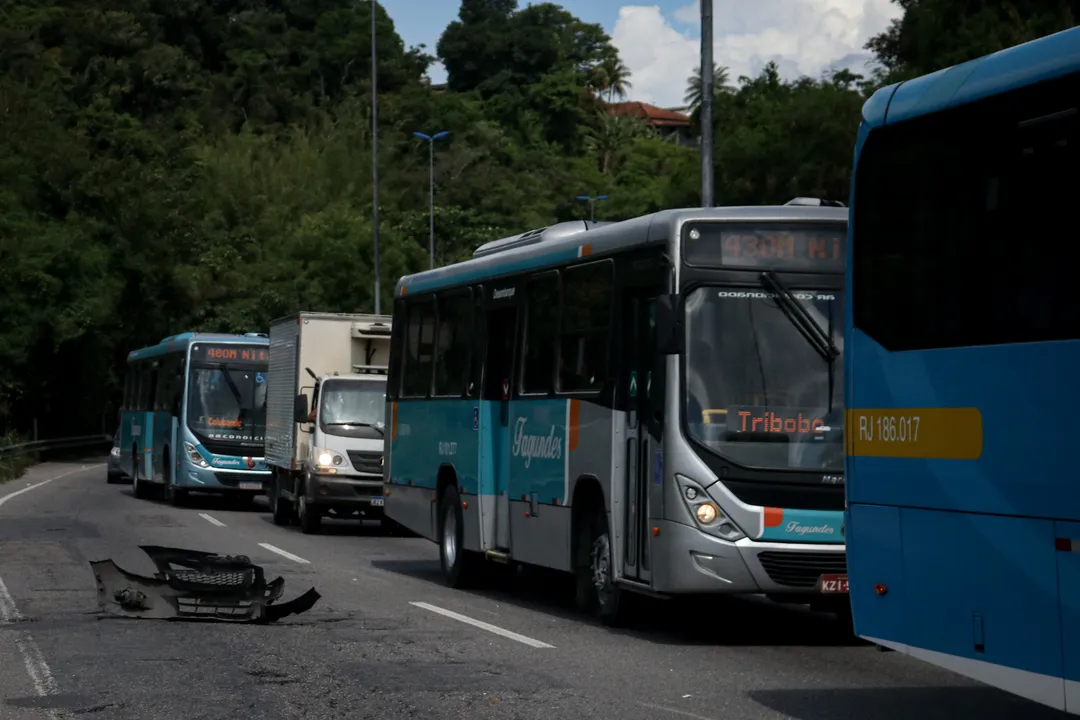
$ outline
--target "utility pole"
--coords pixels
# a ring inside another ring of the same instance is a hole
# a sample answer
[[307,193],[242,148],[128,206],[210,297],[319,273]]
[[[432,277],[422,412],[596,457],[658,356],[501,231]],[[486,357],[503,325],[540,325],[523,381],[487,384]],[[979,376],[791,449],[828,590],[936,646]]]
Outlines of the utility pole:
[[380,256],[379,199],[378,146],[378,112],[377,89],[377,56],[376,33],[377,0],[370,0],[371,10],[371,103],[372,125],[373,223],[374,279],[374,314],[381,315],[381,279]]
[[589,202],[591,222],[596,222],[595,211],[595,202],[608,199],[607,195],[600,195],[595,197],[591,197],[586,195],[576,196],[577,200],[585,201]]
[[702,207],[714,207],[714,136],[713,113],[714,88],[713,57],[713,0],[700,0],[701,24],[701,139],[701,196]]
[[434,244],[434,176],[433,172],[434,162],[434,142],[449,135],[449,131],[442,131],[431,135],[419,132],[414,132],[413,135],[428,142],[429,148],[429,252],[430,268],[434,269],[435,265]]

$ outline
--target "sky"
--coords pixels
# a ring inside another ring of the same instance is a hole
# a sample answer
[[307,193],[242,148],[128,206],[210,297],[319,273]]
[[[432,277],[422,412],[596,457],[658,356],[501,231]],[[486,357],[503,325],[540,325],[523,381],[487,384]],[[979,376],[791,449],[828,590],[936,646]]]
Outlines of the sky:
[[[733,85],[740,75],[756,75],[769,60],[776,60],[782,76],[790,80],[802,75],[818,77],[826,70],[845,68],[864,73],[870,56],[863,48],[868,39],[885,29],[902,11],[890,0],[714,0],[714,61],[728,68]],[[560,4],[582,20],[603,25],[632,75],[628,98],[665,107],[681,106],[687,79],[698,64],[700,49],[700,12],[698,0],[660,0],[652,4],[628,4],[623,0],[563,0]],[[407,46],[425,44],[432,55],[442,30],[457,17],[458,0],[381,0]],[[441,64],[429,71],[434,83],[444,82],[446,76]],[[519,0],[520,7],[529,3]]]

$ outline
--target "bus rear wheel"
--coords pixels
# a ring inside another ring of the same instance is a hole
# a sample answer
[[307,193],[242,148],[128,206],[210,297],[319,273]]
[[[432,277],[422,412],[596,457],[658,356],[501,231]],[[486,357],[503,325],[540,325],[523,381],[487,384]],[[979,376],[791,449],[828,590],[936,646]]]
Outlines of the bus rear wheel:
[[137,447],[133,446],[132,451],[132,484],[133,494],[135,498],[143,500],[148,499],[150,495],[148,484],[141,479],[141,473],[140,468],[141,462],[138,452]]
[[481,561],[477,554],[464,548],[464,527],[461,503],[457,488],[449,484],[444,490],[440,499],[438,529],[441,568],[448,586],[457,589],[468,587],[475,582],[478,574],[478,565]]

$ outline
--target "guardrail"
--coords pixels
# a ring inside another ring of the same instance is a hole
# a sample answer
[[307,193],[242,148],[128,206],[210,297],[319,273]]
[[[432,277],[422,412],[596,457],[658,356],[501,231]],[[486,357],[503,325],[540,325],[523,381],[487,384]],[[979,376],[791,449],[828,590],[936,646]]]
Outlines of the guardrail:
[[32,453],[79,449],[112,442],[113,436],[103,434],[89,435],[39,440],[4,446],[0,446],[0,459],[8,459],[23,456]]

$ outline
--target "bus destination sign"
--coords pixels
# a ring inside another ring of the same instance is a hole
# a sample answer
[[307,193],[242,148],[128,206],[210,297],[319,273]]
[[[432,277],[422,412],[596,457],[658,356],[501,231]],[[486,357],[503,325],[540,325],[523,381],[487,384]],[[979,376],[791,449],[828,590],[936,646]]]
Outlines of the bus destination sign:
[[743,269],[836,273],[844,273],[846,258],[846,226],[842,224],[802,223],[735,224],[724,222],[702,222],[688,225],[684,237],[684,255],[688,264],[709,267],[721,266]]
[[191,358],[192,362],[238,363],[266,364],[269,360],[268,348],[264,346],[257,346],[226,344],[216,344],[198,343],[192,347]]

